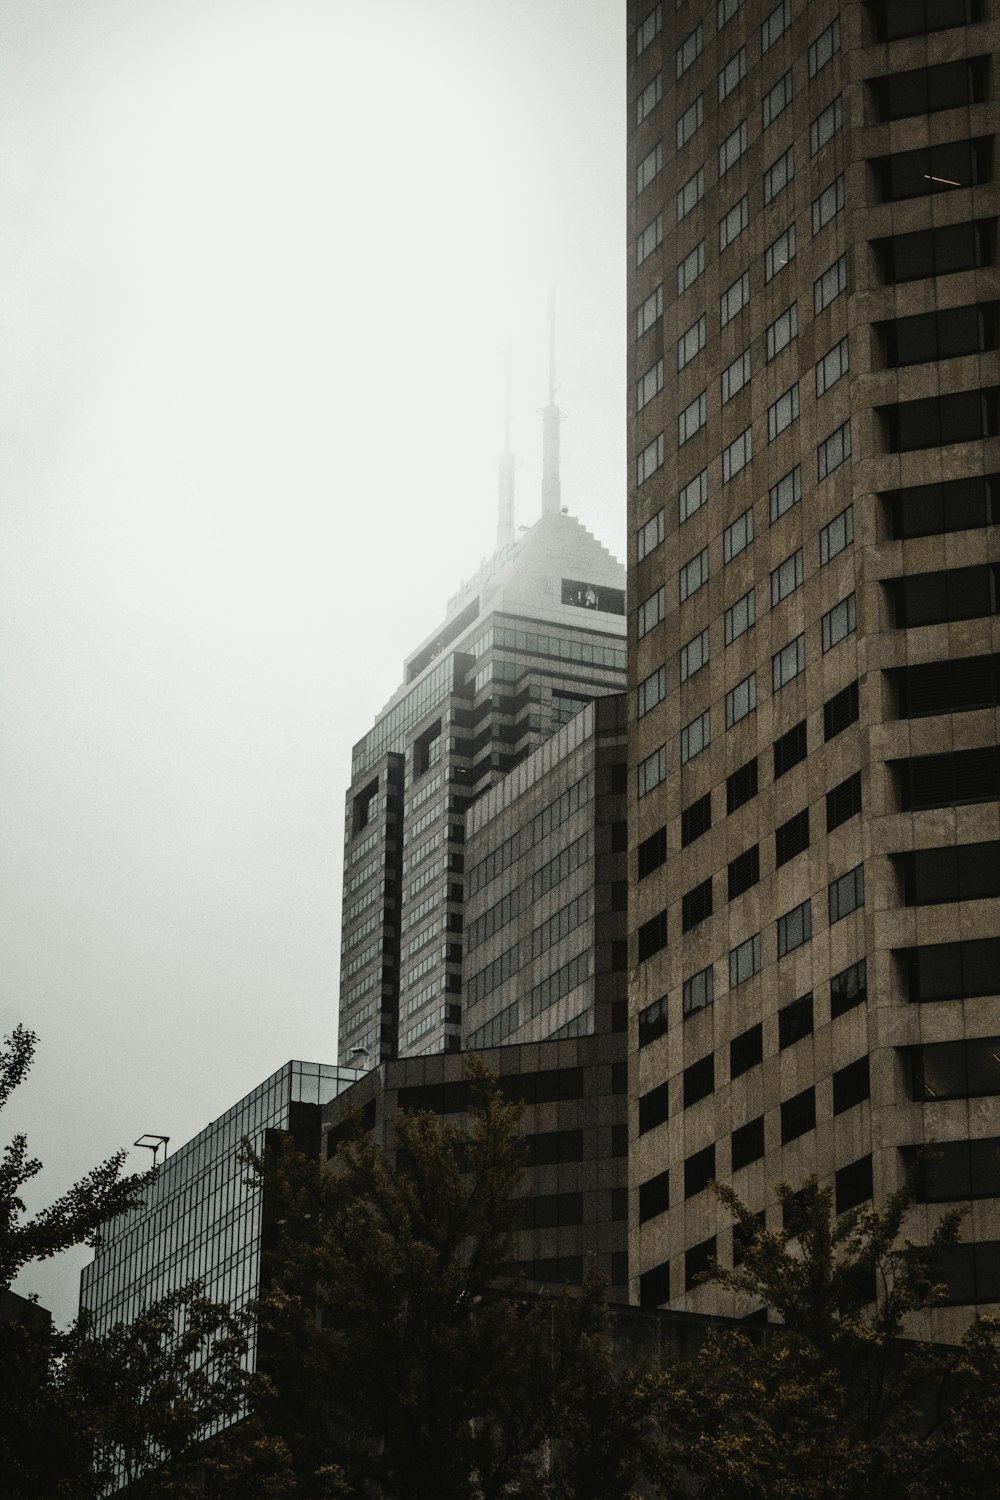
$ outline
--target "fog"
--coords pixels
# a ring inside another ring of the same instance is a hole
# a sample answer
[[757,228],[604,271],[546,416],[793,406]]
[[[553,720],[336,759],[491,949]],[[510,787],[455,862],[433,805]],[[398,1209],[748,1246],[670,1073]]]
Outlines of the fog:
[[[0,13],[0,165],[6,226],[2,238],[2,541],[1,1030],[21,1019],[41,1035],[34,1071],[5,1112],[3,1138],[21,1127],[45,1165],[30,1194],[37,1208],[107,1154],[151,1130],[181,1144],[291,1056],[335,1062],[343,802],[352,746],[399,683],[403,658],[435,625],[450,594],[493,547],[504,402],[500,347],[510,339],[518,524],[539,515],[548,284],[557,283],[563,503],[622,558],[625,532],[625,0],[8,0]],[[69,1320],[84,1251],[32,1269],[17,1285]]]

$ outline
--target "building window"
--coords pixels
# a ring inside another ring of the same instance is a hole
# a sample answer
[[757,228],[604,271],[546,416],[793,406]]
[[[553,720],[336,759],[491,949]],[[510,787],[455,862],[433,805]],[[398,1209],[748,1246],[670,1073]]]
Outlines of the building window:
[[769,325],[766,331],[766,355],[769,362],[785,349],[797,335],[797,304],[793,303]]
[[715,1145],[713,1143],[688,1157],[684,1163],[684,1188],[685,1200],[706,1189],[715,1175]]
[[867,998],[866,960],[861,959],[830,979],[830,993],[831,1020],[860,1004],[865,1002]]
[[879,199],[882,203],[950,192],[992,180],[993,136],[949,142],[899,153],[869,160]]
[[741,352],[721,374],[721,404],[725,405],[732,399],[749,383],[751,376],[751,362],[750,349],[748,348]]
[[762,103],[762,128],[766,129],[777,120],[791,102],[793,95],[793,74],[790,68],[764,97]]
[[724,561],[727,565],[753,542],[753,515],[752,508],[748,508],[724,530]]
[[640,762],[637,768],[637,792],[640,799],[649,793],[666,779],[666,754],[665,747],[661,746]]
[[999,430],[997,391],[992,388],[956,392],[877,408],[883,427],[887,450],[892,453],[914,451],[930,447],[972,441],[996,435]]
[[950,943],[926,945],[898,952],[906,974],[908,1000],[913,1003],[935,1002],[940,1000],[973,998],[996,993],[998,968],[1000,964],[1000,939],[992,938]]
[[727,98],[745,77],[747,62],[746,50],[745,46],[734,53],[719,72],[718,77],[718,99],[720,103]]
[[719,148],[719,162],[718,173],[720,180],[747,150],[747,124],[745,118],[730,134],[722,143]]
[[681,811],[681,847],[686,847],[695,841],[710,829],[712,821],[711,810],[711,794],[709,791]]
[[778,827],[775,831],[775,866],[779,868],[809,847],[810,838],[809,827],[809,810],[805,808]]
[[907,487],[880,493],[888,515],[893,539],[900,539],[982,528],[1000,520],[1000,475],[993,474]]
[[637,318],[636,337],[641,338],[663,315],[663,288],[661,282],[643,302],[637,310]]
[[839,95],[810,123],[810,155],[815,156],[822,147],[829,142],[842,127],[842,104]]
[[791,0],[779,0],[779,2],[765,19],[761,26],[761,50],[763,56],[770,48],[791,25]]
[[638,1044],[641,1049],[666,1033],[668,1028],[667,1013],[667,997],[663,996],[639,1011],[638,1018]]
[[821,621],[823,654],[827,652],[845,639],[856,627],[856,611],[855,594],[851,593],[823,616]]
[[643,717],[666,698],[666,674],[664,665],[656,669],[639,684],[637,690],[637,717]]
[[678,415],[678,447],[682,446],[694,436],[707,422],[707,394],[703,391]]
[[714,971],[711,965],[684,980],[682,992],[682,1012],[685,1019],[694,1014],[711,1006],[714,998]]
[[994,263],[996,258],[995,220],[969,222],[918,231],[873,241],[879,261],[884,282],[892,285],[930,277],[948,275]]
[[720,299],[720,327],[726,327],[748,303],[750,294],[749,285],[749,272],[744,272],[722,295]]
[[697,355],[704,348],[706,340],[706,317],[703,315],[680,336],[677,342],[677,367],[679,371],[686,367]]
[[733,727],[757,708],[756,673],[751,673],[726,694],[726,719],[727,729]]
[[765,206],[780,194],[794,178],[795,170],[793,146],[789,146],[785,152],[771,165],[763,175],[763,194]]
[[688,1108],[713,1092],[715,1087],[714,1074],[714,1054],[710,1053],[684,1069],[683,1078],[683,1108]]
[[682,295],[704,272],[705,265],[704,242],[702,239],[678,265],[677,276],[677,288],[678,296]]
[[813,236],[817,235],[844,207],[844,179],[842,173],[813,200],[811,207],[811,223]]
[[814,314],[817,315],[836,300],[847,288],[846,253],[824,271],[814,283]]
[[778,1015],[779,1050],[784,1050],[813,1032],[813,996],[810,992],[780,1009]]
[[636,30],[636,56],[640,55],[651,43],[661,30],[662,24],[662,3],[658,3],[645,17],[639,24]]
[[906,905],[926,905],[946,902],[986,899],[1000,895],[1000,841],[995,840],[963,845],[950,845],[891,855],[893,863],[898,867],[903,880]]
[[641,639],[664,618],[664,587],[662,585],[639,605],[637,613],[637,638]]
[[668,1117],[668,1084],[664,1082],[640,1096],[638,1103],[638,1134],[643,1134],[665,1122]]
[[646,922],[640,925],[637,931],[637,947],[638,961],[642,963],[667,945],[667,914],[665,910],[656,914]]
[[742,6],[744,0],[717,0],[717,31],[721,31]]
[[651,476],[664,463],[664,440],[662,432],[638,454],[637,461],[637,472],[636,482],[639,487],[648,480]]
[[816,1124],[815,1091],[814,1087],[809,1087],[781,1104],[781,1144],[784,1145],[814,1129]]
[[761,947],[760,934],[757,933],[732,949],[729,954],[729,974],[730,988],[734,988],[750,979],[760,971],[761,963]]
[[820,565],[824,565],[845,550],[854,540],[853,505],[849,505],[820,530]]
[[1000,1094],[1000,1037],[989,1036],[950,1043],[934,1043],[907,1049],[911,1072],[911,1098],[917,1102],[926,1102],[994,1096]]
[[700,23],[683,41],[676,54],[676,76],[678,80],[690,68],[701,53],[703,45],[703,28]]
[[828,905],[830,926],[855,910],[864,905],[864,872],[862,864],[849,871],[831,882],[828,887]]
[[1000,747],[985,746],[976,749],[913,757],[889,763],[896,774],[899,785],[900,808],[904,811],[965,805],[1000,799]]
[[655,77],[648,83],[638,96],[636,104],[636,121],[637,125],[642,123],[660,103],[662,98],[662,73],[657,73]]
[[636,247],[637,265],[641,265],[659,246],[662,242],[663,234],[663,221],[662,212],[657,214],[655,218],[647,224],[637,238]]
[[670,1292],[669,1261],[665,1261],[640,1275],[639,1282],[640,1306],[644,1308],[655,1308],[661,1306],[669,1300]]
[[758,769],[757,758],[755,757],[727,777],[726,787],[727,793],[727,816],[758,794]]
[[826,794],[826,809],[827,831],[830,832],[859,813],[862,806],[861,777],[859,772],[847,778]]
[[716,1237],[713,1236],[686,1250],[685,1255],[685,1291],[691,1291],[707,1279],[716,1259],[717,1243]]
[[725,611],[725,645],[729,645],[749,630],[755,624],[755,589],[751,589]]
[[765,251],[765,284],[769,282],[794,259],[796,250],[795,224],[793,223],[784,230]]
[[827,742],[859,718],[859,701],[858,682],[857,679],[824,703],[824,737]]
[[867,1055],[832,1073],[833,1115],[843,1113],[871,1097],[869,1059]]
[[816,392],[817,399],[822,396],[848,372],[849,364],[848,338],[845,336],[818,361],[815,366]]
[[638,196],[652,183],[662,170],[663,160],[662,142],[658,142],[655,146],[638,165],[636,175],[636,192]]
[[719,247],[720,253],[736,240],[747,228],[749,224],[749,197],[745,194],[726,214],[719,222]]
[[805,652],[804,635],[800,634],[779,651],[772,656],[772,688],[775,693],[779,691],[803,671],[805,664]]
[[676,121],[676,148],[679,152],[702,126],[704,119],[704,95],[700,94]]
[[749,426],[723,450],[723,483],[727,483],[739,473],[752,459],[752,430]]
[[762,1026],[759,1022],[730,1041],[730,1078],[734,1079],[762,1062],[763,1054]]
[[678,577],[679,593],[679,601],[684,602],[707,582],[709,575],[709,552],[707,546],[686,563],[679,571]]
[[839,19],[835,18],[808,48],[808,71],[810,79],[814,78],[831,60],[840,47],[840,38]]
[[664,1170],[639,1185],[639,1211],[638,1215],[640,1224],[666,1211],[669,1205],[669,1172]]
[[768,442],[773,442],[799,417],[799,391],[797,382],[784,393],[768,408]]
[[803,582],[803,549],[798,549],[795,553],[783,560],[771,574],[771,603],[772,609],[799,588]]
[[691,212],[704,196],[704,168],[700,166],[676,194],[676,215],[678,224]]
[[639,844],[637,850],[637,877],[640,882],[666,862],[666,834],[665,827],[661,827]]
[[685,764],[706,749],[710,742],[710,726],[709,709],[681,729],[680,752],[681,764]]
[[809,941],[811,937],[811,901],[807,899],[777,920],[777,957],[781,958]]
[[664,541],[664,512],[661,507],[648,521],[637,529],[637,560],[641,561],[658,547]]
[[703,469],[680,490],[678,498],[679,523],[682,524],[708,501],[708,480],[707,469]]
[[680,654],[680,681],[684,682],[694,675],[706,665],[709,659],[709,631],[707,627],[682,648]]
[[652,365],[638,381],[636,390],[637,402],[637,410],[643,409],[663,389],[663,358]]
[[790,509],[801,501],[802,494],[800,466],[796,466],[792,471],[782,477],[769,491],[769,509],[770,521],[772,525]]
[[852,442],[851,423],[849,419],[817,446],[817,477],[820,482],[843,464],[852,455]]
[[807,752],[807,722],[804,718],[773,742],[773,775],[775,780],[779,779],[794,766],[806,758]]
[[760,874],[759,845],[755,844],[729,862],[727,871],[728,889],[728,900],[733,900],[759,882]]
[[878,26],[878,39],[882,41],[925,34],[970,23],[982,18],[981,0],[874,0],[873,7]]
[[764,1156],[764,1117],[762,1115],[731,1132],[731,1167],[734,1172]]

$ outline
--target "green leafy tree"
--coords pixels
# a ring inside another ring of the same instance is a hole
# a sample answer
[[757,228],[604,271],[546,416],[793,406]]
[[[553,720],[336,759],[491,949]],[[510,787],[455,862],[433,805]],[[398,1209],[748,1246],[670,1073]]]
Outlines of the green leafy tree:
[[[269,1333],[261,1349],[276,1390],[275,1428],[299,1461],[303,1497],[323,1496],[323,1474],[332,1464],[354,1494],[388,1500],[489,1500],[493,1497],[552,1496],[558,1500],[624,1500],[635,1461],[628,1438],[615,1446],[615,1422],[586,1424],[584,1406],[598,1407],[597,1389],[611,1370],[596,1287],[575,1298],[526,1297],[505,1272],[511,1257],[511,1230],[522,1186],[521,1144],[516,1133],[518,1110],[483,1079],[467,1131],[426,1113],[402,1114],[396,1120],[398,1166],[372,1138],[362,1135],[341,1148],[335,1172],[286,1151],[259,1162],[280,1239],[275,1283],[264,1313]],[[559,1432],[585,1431],[600,1469],[579,1462],[576,1488],[568,1462],[560,1468]]]
[[[748,1236],[743,1262],[734,1270],[716,1266],[708,1277],[778,1315],[781,1325],[757,1333],[717,1329],[708,1335],[696,1364],[671,1364],[647,1384],[661,1421],[660,1478],[679,1494],[710,1493],[719,1500],[763,1500],[776,1494],[795,1499],[914,1500],[981,1495],[983,1478],[1000,1460],[996,1429],[987,1436],[997,1414],[995,1329],[976,1323],[960,1349],[948,1350],[900,1339],[908,1315],[938,1299],[937,1265],[956,1236],[960,1214],[946,1214],[927,1246],[901,1239],[902,1220],[912,1197],[906,1188],[895,1194],[881,1211],[866,1208],[835,1219],[831,1192],[811,1181],[800,1192],[780,1188],[784,1228],[754,1233],[754,1217],[729,1188],[716,1189]],[[969,1478],[956,1488],[962,1465]]]

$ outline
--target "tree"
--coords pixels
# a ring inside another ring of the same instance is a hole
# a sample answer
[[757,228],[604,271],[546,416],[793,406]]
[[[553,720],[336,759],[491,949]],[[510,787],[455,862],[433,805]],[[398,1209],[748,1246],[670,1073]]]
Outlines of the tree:
[[[352,1494],[388,1500],[477,1500],[522,1495],[623,1500],[635,1461],[629,1442],[615,1444],[615,1423],[586,1425],[580,1397],[596,1406],[596,1389],[612,1367],[602,1335],[599,1291],[588,1287],[582,1297],[530,1297],[510,1277],[511,1231],[522,1187],[521,1147],[515,1131],[519,1111],[483,1078],[468,1131],[423,1112],[396,1116],[397,1161],[363,1133],[341,1148],[335,1172],[286,1150],[257,1163],[281,1238],[272,1291],[263,1309],[262,1357],[276,1388],[276,1430],[299,1460],[303,1497],[321,1496],[323,1468],[340,1465]],[[592,1464],[575,1488],[566,1464],[559,1479],[558,1434],[587,1428],[609,1483],[601,1488]]]
[[716,1189],[745,1232],[744,1259],[738,1268],[713,1267],[708,1277],[778,1314],[782,1324],[757,1333],[719,1329],[708,1334],[696,1365],[672,1364],[646,1384],[662,1424],[661,1478],[683,1495],[704,1488],[719,1500],[763,1500],[778,1493],[793,1499],[908,1500],[983,1495],[1000,1459],[996,1426],[998,1353],[995,1328],[975,1323],[960,1349],[944,1349],[901,1339],[907,1315],[938,1300],[936,1265],[956,1236],[960,1214],[946,1214],[926,1247],[899,1240],[911,1193],[903,1188],[881,1210],[856,1210],[835,1220],[830,1189],[820,1189],[813,1179],[803,1190],[778,1189],[785,1222],[781,1230],[757,1231],[753,1215],[728,1187]]
[[[49,1258],[72,1246],[83,1243],[93,1245],[101,1225],[137,1204],[152,1173],[121,1176],[127,1152],[123,1148],[84,1176],[50,1206],[28,1219],[20,1190],[42,1169],[41,1161],[28,1155],[27,1138],[19,1133],[4,1148],[0,1163],[0,1288],[8,1288],[21,1269],[33,1261]],[[31,1064],[37,1041],[36,1034],[19,1024],[0,1047],[0,1109],[25,1077]]]

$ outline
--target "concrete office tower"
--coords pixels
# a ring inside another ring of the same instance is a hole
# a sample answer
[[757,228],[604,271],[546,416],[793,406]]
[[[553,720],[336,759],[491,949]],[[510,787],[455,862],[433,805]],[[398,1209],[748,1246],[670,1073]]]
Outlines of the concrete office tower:
[[589,704],[468,809],[466,824],[463,1001],[463,1047],[475,1048],[627,1030],[626,696],[617,693]]
[[[339,1044],[342,1059],[365,1056],[370,1064],[398,1055],[459,1050],[463,1032],[462,989],[467,807],[523,761],[593,698],[623,690],[625,677],[625,570],[578,521],[547,503],[541,518],[514,541],[501,545],[449,602],[444,623],[405,661],[404,682],[355,749],[346,807]],[[507,526],[501,468],[501,529]]]
[[995,0],[704,0],[629,0],[630,440],[630,979],[635,1140],[631,1158],[633,1296],[643,1304],[708,1309],[718,1294],[693,1282],[711,1254],[730,1264],[739,1247],[708,1182],[719,1178],[775,1226],[778,1184],[816,1176],[834,1188],[838,1210],[888,1197],[919,1147],[939,1143],[923,1175],[910,1233],[924,1235],[948,1202],[972,1200],[948,1274],[950,1303],[927,1327],[945,1337],[968,1319],[968,1304],[1000,1302],[1000,766],[998,760],[997,530],[1000,412],[996,55],[1000,37]]

